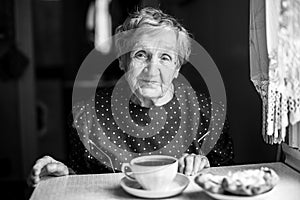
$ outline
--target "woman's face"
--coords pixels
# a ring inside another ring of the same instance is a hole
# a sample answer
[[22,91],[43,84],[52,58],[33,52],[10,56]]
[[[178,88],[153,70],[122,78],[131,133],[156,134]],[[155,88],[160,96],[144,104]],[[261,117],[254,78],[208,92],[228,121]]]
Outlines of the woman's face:
[[160,29],[148,31],[143,31],[140,33],[135,34],[134,41],[133,50],[130,52],[125,76],[133,92],[139,96],[148,99],[154,100],[164,96],[168,90],[172,89],[172,82],[174,78],[178,76],[179,70],[177,52],[177,38],[175,32],[172,30]]

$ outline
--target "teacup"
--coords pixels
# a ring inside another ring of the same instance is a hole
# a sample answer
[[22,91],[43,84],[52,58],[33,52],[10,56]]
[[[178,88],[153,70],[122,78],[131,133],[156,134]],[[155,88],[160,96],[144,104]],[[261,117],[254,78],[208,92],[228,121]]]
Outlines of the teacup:
[[[172,182],[176,176],[178,168],[178,160],[172,156],[162,155],[151,155],[147,156],[143,156],[132,159],[129,163],[123,163],[122,168],[122,172],[130,179],[138,182],[144,189],[149,190],[166,190]],[[128,168],[131,169],[131,173],[129,173],[125,170]]]

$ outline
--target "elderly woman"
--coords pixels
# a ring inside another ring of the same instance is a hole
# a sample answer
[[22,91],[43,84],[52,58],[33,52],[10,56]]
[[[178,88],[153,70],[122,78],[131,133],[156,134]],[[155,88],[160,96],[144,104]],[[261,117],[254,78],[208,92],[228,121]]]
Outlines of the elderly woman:
[[[217,106],[218,110],[213,118],[211,114],[211,108],[212,102],[202,94],[195,93],[191,87],[175,79],[179,76],[180,66],[187,61],[191,51],[191,45],[188,32],[173,18],[159,10],[151,8],[145,8],[128,17],[124,24],[117,28],[116,33],[122,35],[116,39],[116,44],[121,53],[125,45],[129,50],[119,57],[120,68],[125,72],[124,81],[111,88],[102,88],[97,90],[95,97],[90,100],[75,106],[73,111],[70,158],[70,162],[68,166],[48,156],[39,159],[33,167],[30,179],[31,184],[37,184],[42,176],[49,175],[55,175],[59,176],[71,174],[115,172],[121,168],[122,163],[128,162],[134,157],[153,154],[166,154],[179,158],[179,172],[189,175],[194,175],[204,168],[211,166],[227,165],[232,164],[233,154],[232,143],[227,132],[227,124],[216,123],[224,110],[221,105]],[[214,124],[215,129],[219,129],[221,133],[211,150],[206,156],[201,150],[202,142],[214,140],[215,133],[208,131],[210,122]],[[130,37],[125,33],[130,30],[134,30]]]

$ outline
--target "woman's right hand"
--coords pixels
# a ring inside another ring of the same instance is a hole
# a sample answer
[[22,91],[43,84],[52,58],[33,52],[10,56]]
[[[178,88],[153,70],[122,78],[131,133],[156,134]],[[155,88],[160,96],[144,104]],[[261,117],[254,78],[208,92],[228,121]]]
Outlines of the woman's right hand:
[[62,176],[69,175],[69,171],[68,167],[61,162],[58,161],[49,156],[44,156],[36,161],[35,165],[33,166],[28,178],[27,182],[29,186],[33,186],[34,187],[38,184],[42,177],[49,176]]

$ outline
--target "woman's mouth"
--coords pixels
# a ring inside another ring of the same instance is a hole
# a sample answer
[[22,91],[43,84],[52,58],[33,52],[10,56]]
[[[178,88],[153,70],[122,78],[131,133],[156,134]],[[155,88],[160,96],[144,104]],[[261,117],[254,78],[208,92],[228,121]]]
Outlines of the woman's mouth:
[[155,84],[155,83],[159,83],[157,81],[147,80],[143,80],[143,82]]
[[153,80],[140,80],[141,84],[141,85],[148,86],[157,86],[161,83],[160,82]]

